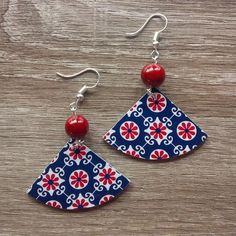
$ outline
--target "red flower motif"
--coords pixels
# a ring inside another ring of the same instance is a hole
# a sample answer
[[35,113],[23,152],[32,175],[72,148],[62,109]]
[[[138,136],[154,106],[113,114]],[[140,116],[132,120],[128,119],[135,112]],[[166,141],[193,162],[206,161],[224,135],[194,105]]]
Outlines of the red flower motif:
[[55,201],[49,201],[46,203],[49,207],[50,206],[54,208],[62,208],[62,207],[59,202]]
[[59,186],[59,181],[58,183],[59,178],[54,175],[56,174],[50,174],[52,175],[47,174],[42,180],[43,181],[43,185],[42,186],[48,191],[52,189],[53,190],[57,189],[55,188]]
[[187,122],[183,122],[178,125],[178,134],[182,139],[187,140],[191,140],[195,137],[196,133],[196,128],[194,124],[190,122],[186,121]]
[[166,130],[166,126],[164,125],[162,125],[164,124],[160,122],[158,123],[153,123],[150,127],[150,135],[154,137],[154,139],[163,139],[166,134],[167,134]]
[[165,160],[163,159],[168,159],[169,157],[168,153],[167,153],[163,150],[159,149],[161,150],[157,150],[153,151],[150,157],[150,159],[154,159],[155,160],[160,159]]
[[69,148],[69,155],[73,160],[82,159],[85,154],[86,156],[86,147],[81,145],[79,145],[75,143]]
[[134,150],[129,150],[125,153],[127,154],[137,158],[140,158],[140,155]]
[[77,199],[72,205],[73,208],[87,208],[85,207],[89,206],[89,202],[88,202],[84,199]]
[[109,184],[110,185],[116,180],[116,176],[115,178],[116,173],[113,169],[109,167],[108,169],[103,168],[105,169],[101,170],[103,171],[99,173],[99,181],[102,182],[103,185]]
[[105,196],[100,200],[99,204],[102,205],[106,203],[114,198],[115,197],[111,195],[107,195]]
[[132,111],[136,109],[137,105],[136,102],[130,109],[130,111]]
[[159,94],[154,94],[148,97],[148,106],[152,111],[156,111],[161,112],[166,106],[166,99],[162,95],[158,93]]
[[83,188],[87,185],[88,181],[88,176],[86,172],[81,170],[82,171],[75,171],[71,174],[70,179],[70,184],[73,185],[74,188]]
[[139,129],[137,125],[133,122],[124,122],[126,123],[122,124],[121,129],[120,127],[121,135],[127,140],[133,140],[137,137],[139,133]]
[[109,138],[110,134],[110,132],[108,132],[102,137],[106,140]]

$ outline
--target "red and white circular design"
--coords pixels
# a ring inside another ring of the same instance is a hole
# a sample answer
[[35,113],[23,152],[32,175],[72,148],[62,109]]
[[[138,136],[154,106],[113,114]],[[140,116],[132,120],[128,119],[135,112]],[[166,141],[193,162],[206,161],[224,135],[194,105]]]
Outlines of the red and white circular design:
[[160,93],[154,93],[150,95],[147,99],[147,105],[150,110],[154,112],[161,112],[166,108],[167,102],[166,98]]
[[51,200],[47,202],[46,201],[46,205],[50,206],[54,208],[57,208],[61,209],[62,208],[61,204],[57,201],[55,200]]
[[99,205],[102,205],[112,200],[114,197],[113,195],[106,195],[102,197],[99,202]]
[[183,140],[188,141],[190,141],[196,136],[197,132],[196,126],[191,122],[189,121],[184,121],[180,123],[177,127],[177,133],[179,137]]
[[161,149],[157,149],[153,151],[150,156],[150,160],[164,160],[169,158],[169,156],[167,152],[165,150]]
[[128,141],[132,141],[138,138],[140,131],[138,126],[135,122],[129,121],[127,121],[123,123],[120,127],[120,134],[122,137],[123,138]]
[[70,185],[74,188],[77,189],[82,189],[86,187],[88,185],[89,181],[89,177],[87,173],[88,172],[86,172],[82,170],[76,170],[72,172],[69,178]]

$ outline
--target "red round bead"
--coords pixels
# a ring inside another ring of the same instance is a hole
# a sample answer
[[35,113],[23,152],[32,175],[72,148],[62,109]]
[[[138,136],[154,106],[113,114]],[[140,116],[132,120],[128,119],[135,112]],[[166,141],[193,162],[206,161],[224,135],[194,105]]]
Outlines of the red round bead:
[[141,72],[141,77],[143,82],[147,85],[153,87],[158,87],[164,82],[165,78],[165,71],[164,69],[161,65],[157,64],[153,64],[155,63],[144,66]]
[[65,130],[68,135],[73,138],[80,139],[84,137],[87,133],[89,129],[89,124],[87,120],[83,116],[79,115],[71,115],[66,121],[65,126]]

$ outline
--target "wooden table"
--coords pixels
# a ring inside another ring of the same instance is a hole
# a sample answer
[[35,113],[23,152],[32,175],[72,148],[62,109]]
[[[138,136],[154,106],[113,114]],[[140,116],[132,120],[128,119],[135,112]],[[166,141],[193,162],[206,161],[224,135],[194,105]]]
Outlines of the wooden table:
[[[0,5],[0,141],[1,155],[0,164],[0,235],[87,235],[91,236],[108,235],[232,235],[236,234],[236,169],[235,116],[236,72],[235,63],[236,5],[235,1],[195,1],[191,0],[175,1],[120,1],[116,0],[108,1],[71,1],[1,0]],[[77,72],[87,67],[96,67],[101,74],[101,85],[87,96],[81,108],[81,114],[85,115],[90,122],[90,132],[85,143],[129,177],[132,182],[129,188],[114,202],[98,209],[74,213],[51,209],[37,203],[26,195],[25,191],[67,140],[64,130],[64,123],[69,114],[67,107],[79,88],[87,81],[92,81],[91,77],[87,75],[76,81],[64,81],[55,76],[57,71],[68,74]],[[169,19],[168,29],[162,34],[160,49],[160,62],[167,70],[167,79],[161,90],[166,94],[209,134],[207,142],[197,151],[180,160],[164,163],[158,163],[139,161],[125,156],[104,143],[102,136],[146,90],[140,79],[140,70],[145,64],[150,63],[150,56],[153,33],[161,27],[161,21],[153,20],[139,37],[131,40],[124,37],[125,32],[131,32],[137,29],[149,15],[156,12],[164,13]]]

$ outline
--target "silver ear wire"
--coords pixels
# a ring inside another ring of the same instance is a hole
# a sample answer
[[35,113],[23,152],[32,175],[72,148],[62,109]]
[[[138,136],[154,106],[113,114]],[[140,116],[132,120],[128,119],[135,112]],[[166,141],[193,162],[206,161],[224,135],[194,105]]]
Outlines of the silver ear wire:
[[137,37],[143,30],[150,21],[151,19],[155,18],[159,18],[163,19],[165,23],[164,27],[160,30],[155,32],[154,34],[153,41],[153,46],[154,50],[152,51],[151,56],[155,63],[157,63],[157,59],[159,58],[159,53],[157,49],[159,45],[159,41],[160,33],[164,31],[167,27],[168,23],[168,20],[166,16],[160,13],[154,13],[156,14],[152,14],[139,29],[135,32],[130,33],[126,33],[126,37],[131,38]]
[[84,94],[90,89],[97,87],[100,81],[100,75],[98,71],[96,69],[92,68],[87,68],[77,73],[70,75],[64,75],[60,73],[57,72],[56,74],[62,78],[67,79],[72,79],[83,74],[87,72],[92,72],[96,74],[97,76],[97,80],[93,85],[87,86],[89,85],[84,85],[78,92],[76,96],[76,100],[69,105],[70,109],[74,114],[76,110],[77,110],[79,106],[79,102],[83,101],[84,99]]
[[64,75],[58,72],[56,74],[61,77],[67,79],[72,79],[83,74],[87,72],[92,72],[96,74],[97,76],[97,80],[95,84],[91,86],[87,86],[86,84],[87,89],[95,88],[98,84],[100,80],[100,75],[98,71],[96,69],[92,68],[87,68],[77,73],[70,75]]

